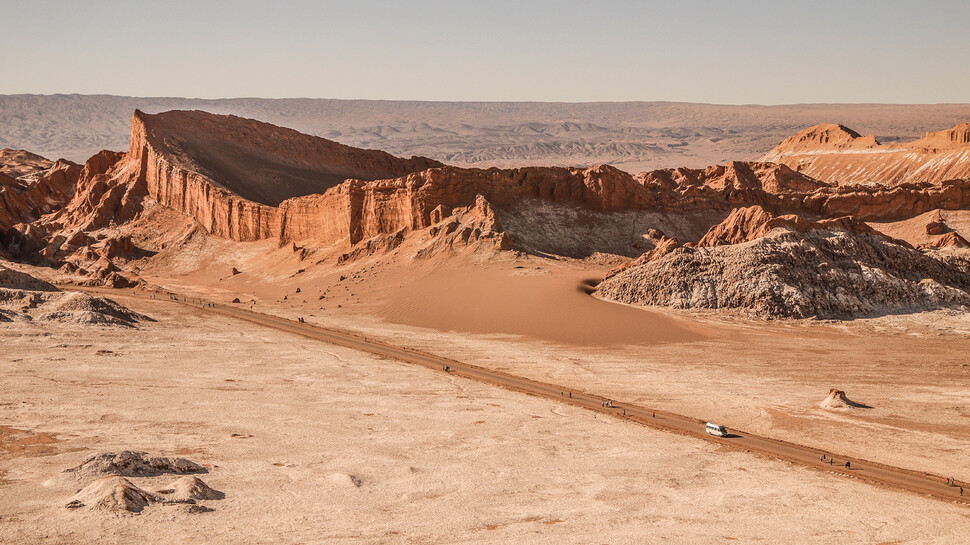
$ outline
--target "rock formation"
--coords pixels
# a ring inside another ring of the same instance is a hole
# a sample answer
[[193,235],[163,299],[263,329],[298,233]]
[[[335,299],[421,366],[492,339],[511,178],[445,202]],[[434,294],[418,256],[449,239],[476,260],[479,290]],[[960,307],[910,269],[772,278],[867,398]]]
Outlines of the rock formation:
[[70,509],[78,509],[82,508],[105,511],[116,512],[139,513],[150,504],[160,501],[158,497],[137,487],[128,480],[118,475],[108,475],[98,479],[82,489],[72,497],[66,507]]
[[[193,111],[149,115],[136,111],[132,117],[131,145],[127,153],[101,151],[81,166],[61,161],[29,178],[0,177],[0,249],[6,256],[54,267],[101,285],[124,287],[137,284],[131,263],[151,257],[161,244],[134,226],[151,211],[168,210],[188,222],[186,230],[241,242],[268,240],[293,248],[301,260],[321,249],[338,264],[397,249],[413,234],[418,258],[445,252],[476,252],[514,249],[580,258],[602,251],[635,259],[611,273],[611,281],[671,262],[694,266],[688,256],[729,269],[744,262],[775,282],[768,270],[795,262],[784,254],[813,248],[849,269],[853,251],[861,251],[864,266],[886,271],[887,277],[911,279],[903,269],[935,270],[932,280],[948,288],[925,297],[907,288],[899,306],[877,297],[868,304],[799,302],[801,311],[782,311],[777,301],[722,300],[725,291],[695,300],[700,306],[756,308],[783,315],[825,315],[960,302],[959,282],[938,271],[900,242],[887,239],[861,222],[903,220],[935,209],[959,209],[970,205],[970,179],[944,179],[970,166],[970,158],[949,154],[970,153],[963,127],[928,135],[917,144],[884,146],[839,125],[819,125],[787,139],[768,156],[782,162],[736,162],[699,169],[664,169],[633,175],[605,165],[588,168],[534,167],[510,169],[474,169],[446,166],[426,158],[400,159],[379,151],[359,149],[252,120]],[[902,167],[875,171],[886,180],[821,178],[804,162],[886,157],[900,158]],[[627,300],[692,306],[694,299],[671,293],[647,297],[626,293]],[[967,241],[941,223],[926,228],[941,235],[931,246],[959,247]],[[901,254],[901,270],[864,261],[882,251]],[[948,156],[946,167],[927,167],[924,155]],[[816,280],[796,275],[786,280],[792,286]],[[659,226],[675,236],[647,236]],[[663,269],[672,279],[682,272]],[[847,271],[841,283],[856,278]]]
[[816,318],[841,318],[970,305],[970,275],[876,232],[866,225],[852,218],[808,222],[801,219],[779,218],[759,209],[737,210],[702,238],[703,244],[683,246],[653,257],[644,257],[616,271],[599,285],[597,293],[600,297],[624,303],[698,309],[733,309],[764,317]]
[[0,175],[15,179],[24,178],[28,180],[35,175],[47,170],[55,163],[41,156],[25,150],[2,149],[0,152]]
[[54,285],[23,272],[17,271],[0,265],[0,321],[36,320],[98,325],[132,327],[141,322],[149,322],[153,321],[150,317],[134,312],[111,300],[74,291],[62,291]]
[[970,178],[970,124],[961,123],[950,129],[928,133],[922,138],[911,142],[882,145],[871,135],[864,137],[840,125],[824,124],[811,127],[787,139],[763,156],[761,160],[785,164],[805,174],[824,181],[841,183],[877,183],[887,186],[924,182],[939,183],[949,180]]
[[203,500],[219,500],[225,497],[224,493],[213,489],[200,479],[194,476],[184,476],[172,482],[163,489],[156,492],[170,502],[181,503],[193,502]]
[[144,452],[126,451],[112,453],[103,453],[91,456],[79,465],[63,472],[75,479],[83,479],[108,475],[117,475],[129,477],[140,476],[153,476],[170,473],[177,474],[187,474],[202,473],[206,471],[202,466],[183,458],[153,457]]
[[819,406],[824,409],[843,409],[866,408],[870,408],[869,406],[851,401],[846,395],[844,391],[838,389],[832,388],[826,398],[821,402]]

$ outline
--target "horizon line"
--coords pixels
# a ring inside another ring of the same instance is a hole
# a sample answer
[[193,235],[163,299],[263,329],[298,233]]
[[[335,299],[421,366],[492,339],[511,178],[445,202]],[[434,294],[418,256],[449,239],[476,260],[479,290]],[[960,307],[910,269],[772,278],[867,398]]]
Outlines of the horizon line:
[[555,100],[440,100],[414,99],[313,97],[305,96],[281,97],[242,96],[232,97],[214,97],[162,96],[119,95],[107,93],[2,93],[0,97],[103,97],[133,99],[209,101],[262,100],[273,101],[295,101],[302,100],[344,102],[385,102],[408,103],[447,104],[562,104],[577,105],[640,104],[661,104],[736,107],[762,107],[766,108],[804,106],[970,106],[970,102],[813,102],[764,104],[758,103],[730,103],[698,102],[667,100],[601,100],[579,101]]

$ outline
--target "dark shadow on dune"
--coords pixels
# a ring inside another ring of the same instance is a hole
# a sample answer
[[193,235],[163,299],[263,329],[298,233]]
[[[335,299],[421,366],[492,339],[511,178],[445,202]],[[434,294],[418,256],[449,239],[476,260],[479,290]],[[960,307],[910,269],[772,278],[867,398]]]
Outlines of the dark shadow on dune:
[[595,292],[597,287],[601,280],[597,278],[589,278],[581,281],[579,285],[577,286],[577,290],[586,294],[590,295]]

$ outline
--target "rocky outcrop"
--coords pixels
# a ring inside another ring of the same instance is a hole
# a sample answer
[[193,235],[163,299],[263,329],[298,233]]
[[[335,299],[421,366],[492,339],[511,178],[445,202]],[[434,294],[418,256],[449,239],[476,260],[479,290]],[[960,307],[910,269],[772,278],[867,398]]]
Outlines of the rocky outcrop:
[[136,170],[135,178],[145,183],[148,194],[162,204],[189,215],[214,235],[235,240],[246,241],[277,237],[281,230],[278,206],[287,199],[322,193],[350,178],[368,180],[394,177],[441,165],[433,160],[422,158],[400,159],[379,151],[358,149],[268,124],[232,116],[222,116],[199,112],[174,111],[152,116],[136,111],[132,118],[132,138],[127,160]]
[[858,133],[840,124],[823,123],[805,129],[794,135],[787,138],[763,157],[763,161],[779,162],[778,160],[784,157],[794,155],[851,150],[858,150],[871,149],[880,145],[874,135],[862,136]]
[[[379,151],[357,149],[252,120],[197,112],[169,112],[152,116],[136,111],[132,118],[131,146],[126,154],[102,151],[81,167],[58,163],[43,180],[23,190],[21,180],[2,180],[0,227],[7,253],[70,269],[109,285],[127,285],[138,281],[118,268],[119,262],[151,255],[109,231],[139,218],[147,206],[162,205],[189,217],[211,235],[243,242],[267,239],[300,247],[302,256],[324,247],[345,260],[397,248],[410,232],[428,230],[422,256],[444,250],[509,249],[516,240],[525,251],[581,257],[602,250],[635,257],[646,252],[649,259],[670,253],[682,243],[666,237],[646,240],[640,231],[617,242],[615,230],[590,228],[599,247],[577,248],[575,244],[555,244],[557,225],[538,236],[530,236],[542,217],[581,218],[587,226],[608,223],[620,214],[694,214],[701,224],[680,240],[690,240],[733,209],[748,208],[698,242],[699,246],[734,244],[758,238],[780,226],[803,231],[802,216],[829,218],[852,215],[860,220],[888,220],[909,217],[934,209],[956,209],[970,205],[970,180],[904,183],[891,187],[868,184],[832,184],[780,163],[736,162],[700,169],[663,169],[634,176],[606,165],[589,168],[536,167],[512,169],[470,169],[446,166],[424,158],[399,159]],[[866,152],[880,145],[840,126],[824,126],[787,140],[786,154],[822,147],[833,153]],[[54,172],[65,171],[63,183],[54,183]],[[961,131],[945,137],[959,145]],[[543,217],[529,210],[556,209]]]
[[29,223],[37,220],[43,215],[59,209],[73,197],[75,185],[82,172],[82,168],[75,164],[67,161],[58,161],[47,170],[37,176],[35,180],[28,182],[23,182],[9,178],[0,179],[0,228],[8,228],[15,223]]
[[851,216],[845,216],[820,220],[816,222],[808,221],[796,215],[776,216],[756,205],[751,207],[735,209],[724,221],[713,227],[696,243],[688,243],[687,246],[704,247],[739,244],[764,237],[774,229],[782,228],[803,232],[815,229],[838,229],[853,234],[861,234],[882,237],[888,241],[903,246],[911,246],[906,242],[889,237]]
[[158,491],[157,494],[163,496],[167,501],[177,503],[193,503],[197,501],[208,500],[217,500],[225,498],[225,494],[210,487],[200,478],[193,476],[186,476],[175,480],[168,484],[165,488]]
[[956,148],[959,149],[967,149],[970,145],[970,123],[963,122],[957,125],[953,128],[935,132],[929,132],[922,138],[912,143],[911,147],[939,150]]
[[949,231],[949,229],[943,220],[938,211],[936,215],[937,217],[931,220],[926,224],[925,229],[926,234],[931,235],[941,235]]
[[800,231],[806,231],[812,224],[798,216],[793,215],[777,216],[772,215],[759,206],[755,205],[750,207],[736,209],[721,223],[713,227],[697,242],[696,246],[707,247],[738,244],[762,237],[775,228],[784,227]]
[[820,408],[827,409],[844,409],[867,408],[872,408],[870,406],[855,402],[849,399],[843,390],[832,388],[827,396],[819,405]]
[[112,474],[131,477],[136,476],[155,476],[165,474],[190,474],[206,472],[205,468],[189,460],[182,458],[154,457],[145,452],[124,450],[126,451],[100,453],[89,457],[76,467],[64,470],[64,474],[78,480]]
[[[834,187],[783,165],[735,162],[705,169],[669,169],[633,176],[608,166],[579,169],[544,167],[482,170],[446,167],[422,158],[398,159],[381,152],[359,150],[252,120],[195,112],[171,112],[150,116],[136,111],[132,119],[131,148],[123,160],[115,162],[116,156],[98,158],[101,168],[87,167],[79,187],[80,198],[66,210],[72,234],[137,215],[137,202],[145,195],[198,221],[212,235],[239,241],[276,239],[282,244],[294,242],[315,247],[350,247],[376,238],[430,227],[442,219],[432,217],[435,210],[474,207],[479,196],[499,210],[533,200],[601,212],[628,210],[676,212],[730,209],[757,205],[773,213],[809,213],[825,216],[854,215],[862,219],[882,219],[916,214],[934,208],[957,208],[970,203],[970,183],[956,181],[945,184],[905,185],[890,189],[857,186]],[[828,143],[847,140],[834,130],[827,132]],[[311,192],[287,198],[292,192]]]
[[[970,305],[970,276],[966,272],[879,234],[852,218],[812,222],[772,217],[761,209],[736,210],[723,224],[712,229],[703,240],[713,246],[686,245],[652,258],[640,259],[604,280],[596,290],[600,297],[624,303],[695,309],[731,309],[765,317],[809,318],[842,318]],[[745,241],[734,244],[720,244],[731,240]]]
[[53,166],[54,162],[43,157],[25,150],[5,149],[0,150],[0,174],[13,179],[24,178],[27,180],[48,170]]
[[927,134],[922,138],[911,142],[881,145],[872,136],[864,137],[841,126],[826,124],[809,128],[785,140],[760,159],[785,164],[803,173],[818,179],[841,184],[874,183],[890,186],[922,182],[939,183],[949,180],[970,178],[970,125],[962,123],[953,128]]
[[970,243],[966,239],[956,232],[947,232],[937,238],[934,242],[919,247],[924,248],[954,248],[963,249],[970,248]]
[[65,506],[69,509],[87,509],[114,512],[139,513],[151,504],[160,501],[159,497],[138,487],[126,479],[118,475],[107,475],[96,480],[76,493]]

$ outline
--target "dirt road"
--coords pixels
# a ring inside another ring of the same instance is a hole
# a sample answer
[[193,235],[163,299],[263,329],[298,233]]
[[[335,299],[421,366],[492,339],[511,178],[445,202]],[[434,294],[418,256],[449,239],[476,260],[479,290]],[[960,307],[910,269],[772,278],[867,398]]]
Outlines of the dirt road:
[[[947,501],[970,504],[970,485],[957,481],[951,485],[945,477],[845,456],[811,447],[756,435],[733,429],[728,437],[718,437],[707,434],[704,421],[693,418],[607,398],[575,388],[542,382],[445,358],[403,346],[395,346],[373,339],[228,305],[168,294],[71,286],[70,288],[113,297],[154,298],[158,300],[189,305],[231,318],[238,319],[317,340],[421,366],[462,377],[608,414],[653,428],[712,441],[728,448],[764,455],[819,470],[837,473],[874,484],[908,491]],[[962,496],[960,487],[967,488]]]

